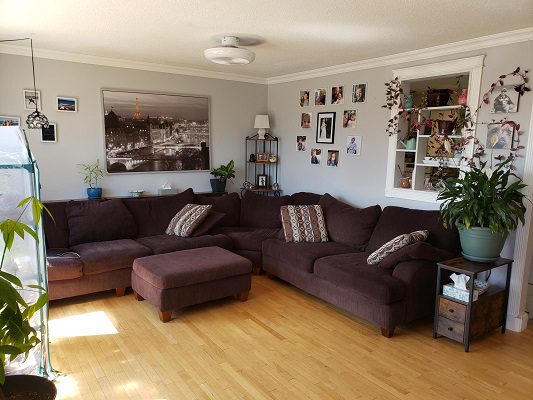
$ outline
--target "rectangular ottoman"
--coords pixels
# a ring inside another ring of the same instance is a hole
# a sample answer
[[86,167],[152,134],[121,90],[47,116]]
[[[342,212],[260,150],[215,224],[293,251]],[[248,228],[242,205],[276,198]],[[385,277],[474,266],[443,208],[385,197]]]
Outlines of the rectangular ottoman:
[[162,322],[168,322],[171,318],[172,310],[230,296],[235,296],[242,301],[246,301],[251,285],[252,263],[247,259],[222,248],[218,247],[205,247],[137,258],[133,261],[132,286],[137,300],[147,300],[159,310],[159,316]]

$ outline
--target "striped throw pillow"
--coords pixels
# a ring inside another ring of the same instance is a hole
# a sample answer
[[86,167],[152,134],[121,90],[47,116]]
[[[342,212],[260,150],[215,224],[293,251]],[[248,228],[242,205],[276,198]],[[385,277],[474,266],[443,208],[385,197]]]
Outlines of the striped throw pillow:
[[328,242],[328,235],[322,209],[320,205],[300,205],[298,206],[290,205],[281,207],[281,218],[286,242]]
[[194,231],[207,217],[212,207],[211,205],[204,205],[186,204],[172,219],[166,230],[166,235],[176,235],[182,237],[189,237]]
[[367,259],[367,263],[370,265],[374,265],[379,263],[385,258],[389,255],[400,249],[416,242],[426,240],[430,232],[426,230],[420,230],[407,234],[403,234],[396,237],[383,245],[378,249],[371,254]]

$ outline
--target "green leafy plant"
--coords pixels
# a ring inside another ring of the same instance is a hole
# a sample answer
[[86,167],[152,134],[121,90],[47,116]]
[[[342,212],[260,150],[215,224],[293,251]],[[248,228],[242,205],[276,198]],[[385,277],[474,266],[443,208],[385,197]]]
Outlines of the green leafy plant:
[[88,184],[90,188],[94,188],[98,187],[98,179],[104,177],[104,173],[100,166],[99,159],[97,159],[96,162],[88,164],[78,164],[79,170],[80,168],[80,173],[84,175],[84,183]]
[[222,165],[218,168],[214,169],[211,173],[214,177],[219,179],[221,181],[231,180],[231,179],[235,178],[235,167],[234,160],[232,160],[226,165]]
[[[0,263],[0,386],[5,382],[5,364],[7,359],[12,360],[20,354],[28,355],[29,350],[40,343],[37,331],[30,325],[30,321],[34,314],[48,302],[48,296],[44,288],[36,285],[23,285],[18,277],[3,270],[7,252],[11,250],[16,236],[24,239],[26,235],[31,236],[35,241],[39,240],[37,234],[33,228],[20,221],[22,217],[30,205],[35,225],[39,223],[43,208],[52,217],[49,212],[36,197],[28,197],[19,203],[16,208],[23,208],[17,219],[6,219],[0,222],[0,230],[3,241],[3,248]],[[35,304],[28,304],[22,297],[19,290],[37,290],[40,294]]]
[[511,155],[505,159],[500,159],[494,169],[486,168],[487,162],[481,162],[479,167],[472,165],[469,170],[465,172],[463,177],[457,178],[449,178],[443,181],[444,189],[438,194],[438,199],[443,201],[440,207],[444,227],[463,226],[467,229],[471,227],[482,227],[489,228],[494,233],[503,233],[515,230],[520,221],[523,225],[526,208],[523,201],[526,196],[520,191],[526,186],[516,174],[512,172],[511,165],[515,156]]

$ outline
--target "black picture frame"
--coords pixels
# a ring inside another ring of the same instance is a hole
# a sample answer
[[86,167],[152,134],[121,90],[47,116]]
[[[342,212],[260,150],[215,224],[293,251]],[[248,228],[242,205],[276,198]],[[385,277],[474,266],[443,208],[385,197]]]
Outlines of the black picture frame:
[[[321,112],[323,113],[318,113],[317,118],[316,139],[316,143],[334,144],[334,143],[336,112]],[[321,125],[324,123],[324,126]]]
[[258,174],[257,177],[257,187],[261,188],[265,188],[268,187],[268,175],[264,174]]

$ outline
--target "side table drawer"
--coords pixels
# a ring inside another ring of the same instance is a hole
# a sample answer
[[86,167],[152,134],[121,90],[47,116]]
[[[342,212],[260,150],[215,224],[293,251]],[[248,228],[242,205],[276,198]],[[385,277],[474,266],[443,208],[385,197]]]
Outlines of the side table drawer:
[[466,319],[466,305],[448,299],[441,296],[439,299],[439,316],[443,316],[453,321],[464,323]]
[[453,321],[439,315],[438,320],[438,326],[437,333],[441,335],[445,336],[453,340],[463,343],[464,335],[464,324]]

